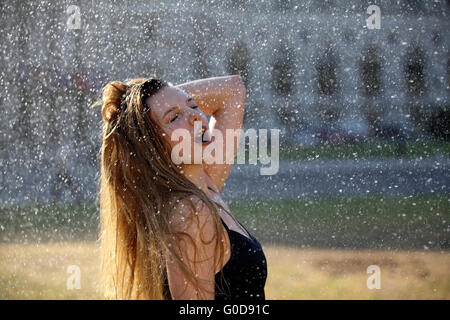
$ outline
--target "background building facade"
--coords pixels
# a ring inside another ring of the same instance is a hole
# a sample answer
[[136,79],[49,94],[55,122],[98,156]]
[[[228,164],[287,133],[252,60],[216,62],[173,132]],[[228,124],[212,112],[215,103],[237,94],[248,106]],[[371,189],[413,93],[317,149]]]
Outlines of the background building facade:
[[[255,1],[236,0],[228,1],[187,1],[40,1],[26,2],[4,1],[0,6],[2,24],[0,65],[1,105],[4,111],[0,129],[0,159],[2,166],[2,199],[9,199],[14,191],[35,188],[49,190],[48,185],[70,173],[64,168],[71,168],[73,194],[83,193],[76,186],[87,186],[97,172],[96,162],[100,145],[100,110],[88,108],[108,81],[155,75],[176,84],[199,78],[239,73],[244,78],[247,89],[246,111],[244,128],[280,128],[282,144],[302,146],[322,142],[342,142],[375,137],[423,138],[430,135],[427,124],[435,109],[449,106],[450,86],[450,18],[450,1],[393,1],[285,1],[277,0]],[[374,3],[381,8],[381,29],[369,29],[366,24],[367,8]],[[72,29],[73,19],[79,19],[80,27]],[[68,10],[70,5],[78,6],[80,13]],[[95,194],[95,187],[89,188],[91,197]]]

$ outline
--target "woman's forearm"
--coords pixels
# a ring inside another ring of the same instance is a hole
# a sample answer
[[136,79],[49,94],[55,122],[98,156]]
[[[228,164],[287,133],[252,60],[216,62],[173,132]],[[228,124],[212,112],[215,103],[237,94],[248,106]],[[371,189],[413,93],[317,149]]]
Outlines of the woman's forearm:
[[245,94],[245,88],[242,79],[239,75],[231,75],[229,76],[224,76],[201,79],[192,81],[177,85],[180,88],[184,90],[195,99],[199,108],[205,113],[213,116],[222,106],[227,105],[227,102],[237,94],[241,93]]

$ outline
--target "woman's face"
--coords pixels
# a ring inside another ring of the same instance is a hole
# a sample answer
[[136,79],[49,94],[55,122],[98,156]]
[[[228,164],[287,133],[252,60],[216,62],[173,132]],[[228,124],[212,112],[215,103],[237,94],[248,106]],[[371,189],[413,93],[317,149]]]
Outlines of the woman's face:
[[[181,142],[171,140],[172,134],[176,129],[185,129],[190,133],[189,140],[191,147],[191,163],[193,163],[194,148],[194,144],[205,146],[202,142],[202,127],[205,131],[209,130],[208,120],[204,112],[198,108],[194,99],[182,89],[172,86],[166,86],[150,97],[144,102],[150,107],[150,115],[155,122],[159,124],[164,133],[163,137],[169,144],[171,148],[170,153],[175,145]],[[194,132],[194,121],[201,121],[200,131]]]

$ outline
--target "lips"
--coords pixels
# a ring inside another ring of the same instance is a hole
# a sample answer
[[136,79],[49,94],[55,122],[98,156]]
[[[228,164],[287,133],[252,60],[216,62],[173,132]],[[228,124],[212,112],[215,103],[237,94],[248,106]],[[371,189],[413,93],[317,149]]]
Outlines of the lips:
[[214,137],[213,137],[208,141],[202,141],[202,145],[207,145],[214,141]]

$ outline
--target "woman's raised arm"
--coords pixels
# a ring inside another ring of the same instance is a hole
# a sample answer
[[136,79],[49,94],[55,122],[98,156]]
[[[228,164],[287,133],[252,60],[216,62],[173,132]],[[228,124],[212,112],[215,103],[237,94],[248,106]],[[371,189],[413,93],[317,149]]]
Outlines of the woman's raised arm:
[[221,131],[223,138],[222,146],[216,146],[222,148],[223,152],[223,159],[222,163],[204,164],[205,170],[214,182],[220,191],[234,163],[227,163],[226,159],[235,159],[237,152],[240,136],[240,132],[236,131],[235,137],[231,135],[234,140],[234,147],[227,151],[227,138],[226,129],[238,130],[242,128],[246,90],[242,78],[238,75],[228,76],[215,77],[191,81],[176,86],[186,91],[195,99],[200,109],[207,114],[212,115],[212,124],[213,128]]

